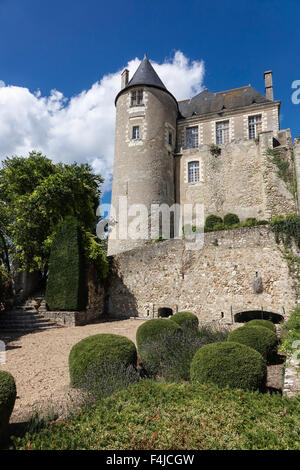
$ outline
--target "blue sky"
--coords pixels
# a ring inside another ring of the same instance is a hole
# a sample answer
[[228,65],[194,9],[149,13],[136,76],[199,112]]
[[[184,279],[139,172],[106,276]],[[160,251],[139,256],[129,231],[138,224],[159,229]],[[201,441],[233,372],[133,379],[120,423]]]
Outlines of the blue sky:
[[[121,70],[128,62],[136,58],[141,59],[146,51],[149,58],[159,64],[172,61],[175,51],[181,51],[189,61],[204,61],[205,73],[201,84],[215,92],[249,84],[264,93],[263,70],[273,69],[275,99],[282,99],[281,128],[291,127],[294,138],[300,134],[300,106],[291,103],[291,85],[294,80],[300,80],[300,64],[299,60],[300,42],[299,24],[300,16],[300,0],[280,0],[199,1],[195,0],[177,1],[138,1],[132,0],[107,2],[95,0],[0,0],[0,79],[6,84],[27,89],[32,93],[39,89],[41,97],[49,97],[52,89],[62,93],[50,102],[61,109],[65,101],[78,95],[84,90],[88,90],[103,77]],[[39,147],[41,136],[37,136],[28,143]],[[15,149],[7,146],[6,154]],[[59,148],[62,155],[64,151],[61,143]],[[16,150],[26,148],[22,146],[15,146]]]

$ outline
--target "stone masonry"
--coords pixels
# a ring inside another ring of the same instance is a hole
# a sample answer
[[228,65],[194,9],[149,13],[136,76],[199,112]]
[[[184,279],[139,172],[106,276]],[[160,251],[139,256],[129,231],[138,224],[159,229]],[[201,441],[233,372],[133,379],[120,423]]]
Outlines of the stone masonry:
[[[231,324],[235,314],[245,311],[263,310],[280,314],[286,318],[295,305],[296,296],[288,267],[280,252],[273,233],[267,226],[206,233],[203,249],[197,250],[187,250],[185,240],[172,240],[156,243],[148,243],[144,247],[118,254],[114,258],[113,274],[109,284],[109,295],[108,312],[110,316],[121,317],[142,317],[151,318],[159,316],[159,308],[170,308],[174,312],[188,310],[197,315],[200,321],[221,321]],[[262,292],[258,294],[253,291],[253,281],[257,275],[261,277],[263,286]]]

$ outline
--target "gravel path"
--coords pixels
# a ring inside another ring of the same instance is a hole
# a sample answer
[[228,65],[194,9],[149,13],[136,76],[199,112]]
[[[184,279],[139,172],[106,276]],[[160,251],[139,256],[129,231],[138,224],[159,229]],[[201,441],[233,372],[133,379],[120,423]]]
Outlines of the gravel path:
[[[85,337],[100,333],[110,333],[123,335],[135,342],[136,331],[143,320],[128,320],[108,321],[79,327],[61,328],[53,329],[22,335],[5,334],[0,332],[0,339],[6,343],[6,365],[0,365],[0,369],[9,371],[14,376],[17,387],[17,398],[10,422],[15,423],[25,421],[36,411],[42,414],[53,409],[60,410],[61,414],[80,403],[76,391],[72,391],[69,386],[68,356],[72,346]],[[283,363],[279,363],[268,367],[268,386],[279,391],[281,387]]]
[[51,329],[19,336],[0,333],[0,340],[5,340],[7,352],[5,365],[0,365],[0,369],[8,371],[14,376],[17,387],[17,399],[10,423],[24,421],[36,410],[42,409],[46,406],[50,408],[61,402],[69,396],[69,382],[68,359],[69,353],[73,345],[85,337],[100,333],[108,333],[119,334],[127,337],[135,342],[136,329],[143,322],[139,320],[122,320],[90,324],[85,326],[77,327]]

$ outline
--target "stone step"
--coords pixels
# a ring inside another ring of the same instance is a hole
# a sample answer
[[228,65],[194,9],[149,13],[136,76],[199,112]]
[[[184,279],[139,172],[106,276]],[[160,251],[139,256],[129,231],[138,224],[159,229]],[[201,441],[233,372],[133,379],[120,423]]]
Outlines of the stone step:
[[11,319],[13,320],[4,320],[0,321],[0,327],[3,325],[18,325],[16,324],[24,325],[31,324],[29,325],[40,324],[48,324],[50,320],[46,319],[34,319],[26,320],[26,321],[15,319],[16,320]]
[[21,312],[7,312],[3,314],[0,314],[0,322],[2,318],[30,318],[42,316],[42,315],[37,312],[29,312],[25,313]]
[[21,326],[13,327],[0,327],[0,332],[12,333],[17,332],[31,332],[47,330],[48,329],[60,328],[63,327],[55,324],[52,325],[43,326],[35,327],[19,327]]

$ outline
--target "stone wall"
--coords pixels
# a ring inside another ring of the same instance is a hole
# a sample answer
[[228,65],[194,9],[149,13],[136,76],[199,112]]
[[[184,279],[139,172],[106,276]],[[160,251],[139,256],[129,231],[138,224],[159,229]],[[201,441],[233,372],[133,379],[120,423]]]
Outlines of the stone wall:
[[[211,153],[209,145],[200,145],[199,148],[183,150],[176,158],[176,202],[181,204],[194,203],[203,204],[205,216],[212,214],[223,216],[228,212],[235,213],[243,220],[249,217],[255,217],[259,219],[270,219],[275,215],[293,213],[297,211],[296,202],[283,180],[279,178],[277,166],[271,163],[265,153],[268,148],[273,148],[273,131],[261,132],[258,140],[250,140],[240,139],[220,146],[221,154],[216,156]],[[189,161],[199,161],[200,173],[200,181],[196,183],[188,183],[188,165]],[[280,147],[282,152],[290,152],[290,150]]]
[[[149,243],[144,246],[115,256],[112,276],[110,280],[108,310],[109,316],[122,317],[157,317],[160,308],[171,308],[173,312],[187,310],[196,314],[201,321],[222,321],[230,323],[236,313],[253,310],[262,310],[277,313],[287,317],[295,304],[296,296],[287,264],[283,259],[274,238],[273,232],[267,227],[244,228],[228,231],[212,232],[205,235],[204,247],[199,250],[187,250],[184,240],[171,240],[154,244]],[[253,281],[256,276],[261,276],[263,284],[263,292],[257,295],[253,290]]]

